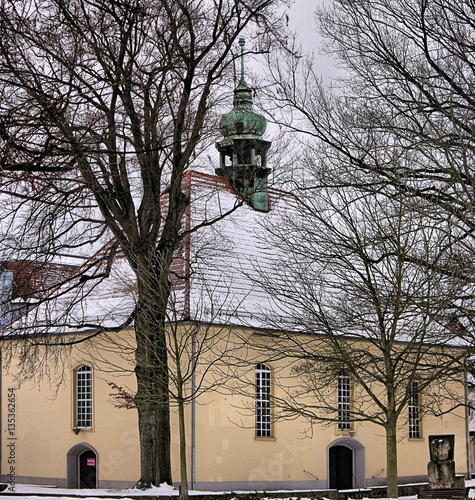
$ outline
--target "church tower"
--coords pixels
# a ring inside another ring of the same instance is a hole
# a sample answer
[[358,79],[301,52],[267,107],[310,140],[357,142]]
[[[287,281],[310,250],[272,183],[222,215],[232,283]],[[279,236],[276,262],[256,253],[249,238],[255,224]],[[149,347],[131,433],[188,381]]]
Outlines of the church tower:
[[254,112],[252,108],[252,92],[244,79],[244,39],[242,38],[238,41],[241,48],[241,77],[238,85],[234,92],[234,107],[230,112],[222,116],[220,123],[220,131],[225,138],[215,144],[220,154],[220,167],[215,170],[217,175],[226,177],[233,189],[249,203],[254,209],[267,212],[269,208],[268,193],[268,177],[270,170],[266,165],[267,153],[271,145],[271,141],[266,141],[262,137],[266,129],[267,122],[263,116]]

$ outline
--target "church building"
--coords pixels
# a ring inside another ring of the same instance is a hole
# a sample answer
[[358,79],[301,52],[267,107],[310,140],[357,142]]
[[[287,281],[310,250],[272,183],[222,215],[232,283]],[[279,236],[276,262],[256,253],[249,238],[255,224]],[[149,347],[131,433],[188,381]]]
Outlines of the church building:
[[[267,221],[292,208],[294,197],[272,187],[268,154],[272,143],[264,138],[266,119],[253,110],[253,97],[243,71],[234,93],[234,108],[220,119],[221,138],[216,144],[220,159],[214,175],[189,170],[183,184],[191,200],[183,226],[188,227],[204,215],[218,219],[220,213],[230,213],[214,224],[188,234],[172,265],[173,305],[170,309],[170,372],[179,365],[185,374],[185,419],[187,463],[190,489],[219,491],[297,489],[351,489],[386,484],[386,453],[384,429],[370,422],[352,420],[351,415],[357,392],[350,375],[339,371],[327,393],[337,408],[333,421],[315,422],[303,411],[288,418],[279,409],[279,401],[284,402],[290,392],[298,399],[298,372],[293,364],[271,349],[281,332],[276,328],[278,311],[272,297],[259,286],[256,272],[269,269],[276,250],[267,244],[263,231]],[[135,388],[133,326],[118,330],[135,305],[134,276],[119,250],[108,273],[104,273],[110,240],[85,262],[47,264],[17,261],[2,263],[2,328],[1,419],[0,456],[2,480],[74,488],[132,488],[141,475],[137,414],[132,401]],[[399,483],[426,482],[430,435],[454,434],[456,474],[467,475],[470,469],[464,380],[449,383],[460,404],[456,409],[437,417],[421,412],[416,382],[405,413],[400,416],[397,442]],[[171,377],[171,390],[173,479],[180,483],[179,423],[176,403],[177,382]],[[55,275],[72,279],[86,265],[89,274],[105,274],[103,280],[85,282],[81,290],[71,287],[60,294],[54,286]],[[49,280],[55,299],[30,308],[28,302],[35,294],[37,280]],[[31,344],[39,339],[61,339],[62,348]],[[185,357],[173,359],[173,341]],[[82,318],[83,328],[67,327]],[[86,324],[101,325],[101,334]],[[292,387],[287,394],[284,385],[290,380]],[[269,320],[270,303],[276,315]]]

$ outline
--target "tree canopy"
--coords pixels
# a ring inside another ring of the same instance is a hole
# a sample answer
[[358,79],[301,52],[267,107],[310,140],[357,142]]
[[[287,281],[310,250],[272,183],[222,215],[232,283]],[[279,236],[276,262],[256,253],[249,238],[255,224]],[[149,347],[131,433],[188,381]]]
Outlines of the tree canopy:
[[[133,323],[136,334],[136,373],[138,390],[134,400],[138,410],[141,445],[141,486],[171,482],[168,365],[165,329],[166,311],[171,289],[170,268],[173,256],[185,235],[181,224],[190,199],[183,184],[184,172],[212,135],[223,91],[232,81],[234,59],[238,55],[237,38],[244,33],[252,40],[253,52],[265,52],[281,37],[282,26],[274,14],[278,0],[179,0],[172,2],[164,0],[22,0],[7,0],[0,6],[0,107],[1,229],[3,261],[19,257],[46,263],[59,254],[86,253],[99,241],[115,240],[97,256],[105,272],[89,272],[86,268],[72,286],[79,287],[92,280],[106,279],[118,253],[124,256],[136,278],[136,304],[123,326]],[[203,220],[196,223],[208,224],[213,221]],[[150,290],[161,291],[151,297]]]

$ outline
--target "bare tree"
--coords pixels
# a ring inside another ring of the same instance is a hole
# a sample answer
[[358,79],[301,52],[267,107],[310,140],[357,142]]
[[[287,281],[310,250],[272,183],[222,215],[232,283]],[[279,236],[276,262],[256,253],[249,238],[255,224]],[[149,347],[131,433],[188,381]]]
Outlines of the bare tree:
[[[188,489],[189,481],[188,470],[185,408],[192,403],[199,401],[200,395],[211,391],[216,393],[222,390],[238,369],[246,364],[246,360],[240,359],[243,344],[238,336],[234,335],[232,327],[227,324],[235,312],[229,309],[228,300],[233,293],[230,288],[228,296],[223,297],[223,291],[220,287],[218,298],[212,287],[206,285],[206,276],[201,281],[203,285],[197,293],[199,297],[186,321],[183,321],[183,311],[180,299],[172,292],[166,319],[167,324],[166,333],[167,356],[169,361],[169,369],[167,379],[171,408],[177,412],[178,420],[180,456],[180,499],[189,498]],[[150,296],[161,296],[160,290],[149,290]],[[198,271],[194,275],[187,277],[196,279]],[[149,394],[148,399],[153,400],[154,394]],[[148,349],[153,350],[155,345],[150,345]]]
[[[0,7],[0,121],[4,260],[13,254],[34,260],[49,261],[52,255],[87,251],[88,245],[113,236],[115,240],[68,281],[66,289],[75,291],[76,304],[102,279],[108,278],[120,252],[125,257],[137,283],[137,303],[116,327],[117,331],[133,322],[136,335],[136,361],[137,393],[134,400],[138,411],[141,448],[141,469],[140,488],[171,481],[168,360],[165,327],[167,305],[171,288],[170,269],[174,253],[184,237],[182,219],[189,202],[182,175],[207,140],[214,124],[212,111],[220,102],[219,86],[226,82],[233,62],[236,38],[243,32],[255,38],[260,51],[267,51],[281,27],[271,12],[278,0],[220,1],[80,0],[5,0]],[[63,329],[91,328],[110,329],[98,319],[75,317],[62,325]],[[150,297],[149,290],[161,290],[161,296]],[[42,317],[41,330],[49,328]],[[44,294],[41,301],[52,295]]]
[[[213,296],[212,290],[201,290],[201,297],[191,317],[184,321],[180,301],[175,298],[173,292],[166,318],[167,353],[169,362],[168,380],[171,411],[176,412],[178,420],[180,479],[180,499],[189,499],[189,486],[187,438],[185,408],[191,404],[196,404],[202,394],[211,391],[215,393],[223,390],[236,371],[246,363],[237,355],[242,352],[242,344],[237,336],[233,335],[233,330],[224,319],[230,312],[223,313],[222,307],[227,306],[226,301],[218,300]],[[101,372],[124,375],[128,369],[133,372],[135,347],[133,342],[127,342],[127,337],[117,337],[104,333],[101,337],[83,347],[95,364],[101,368]],[[110,402],[117,408],[136,409],[134,393],[131,388],[117,385],[112,378],[108,382],[112,390]],[[110,352],[121,359],[121,366],[110,366]],[[149,399],[153,401],[154,394],[149,394]],[[220,322],[214,321],[219,316]],[[152,344],[149,349],[155,349]],[[61,349],[57,354],[63,354]]]
[[[409,195],[415,195],[438,206],[453,223],[463,229],[467,237],[467,253],[472,254],[473,213],[474,199],[473,185],[474,97],[473,89],[475,62],[473,58],[475,40],[473,19],[475,12],[473,2],[464,0],[456,5],[447,0],[397,0],[389,2],[383,0],[357,1],[335,0],[326,6],[316,10],[318,25],[326,41],[326,49],[335,59],[341,70],[331,89],[325,87],[312,60],[287,59],[285,64],[271,65],[272,79],[277,85],[273,101],[285,112],[282,118],[292,127],[316,138],[346,157],[356,170],[379,172],[377,182],[381,185],[399,185],[401,177],[407,180],[404,186]],[[412,159],[395,169],[391,163],[380,161],[385,153],[376,145],[381,133],[389,134],[397,147],[411,149]]]
[[[279,333],[264,337],[257,343],[269,359],[275,359],[289,367],[290,375],[285,376],[285,369],[276,379],[285,396],[273,399],[277,418],[307,417],[310,422],[335,423],[343,430],[355,430],[358,422],[370,422],[383,428],[386,436],[386,446],[388,497],[398,497],[397,441],[408,436],[408,407],[412,404],[419,420],[424,414],[441,415],[463,406],[465,361],[469,351],[470,336],[457,319],[458,311],[470,288],[456,258],[457,246],[447,243],[447,232],[451,230],[444,217],[428,217],[432,206],[429,202],[422,206],[418,198],[408,196],[405,189],[393,190],[391,196],[368,187],[379,185],[377,173],[364,175],[353,169],[351,163],[335,163],[333,157],[318,155],[308,147],[302,171],[306,174],[298,189],[294,178],[294,199],[291,210],[282,213],[267,228],[266,238],[276,246],[278,257],[271,269],[259,269],[258,279],[275,301],[275,310],[284,311],[273,325]],[[395,161],[411,160],[403,151],[393,150]],[[346,383],[344,398],[338,396],[339,380]],[[420,262],[433,262],[432,268]]]
[[[311,59],[281,58],[278,65],[271,62],[269,69],[274,86],[271,95],[276,119],[294,131],[304,134],[300,149],[310,151],[288,182],[304,201],[304,218],[313,216],[314,222],[305,231],[295,225],[294,249],[302,248],[301,260],[311,269],[316,265],[318,272],[309,274],[294,269],[285,276],[289,283],[296,283],[290,276],[297,276],[303,290],[290,286],[287,294],[296,298],[304,313],[294,319],[300,322],[307,314],[320,320],[310,331],[334,329],[339,317],[351,319],[348,329],[339,328],[334,331],[354,338],[355,332],[368,327],[374,332],[391,324],[397,340],[408,322],[406,315],[412,309],[416,322],[423,320],[403,343],[387,343],[391,338],[381,334],[387,348],[393,345],[397,360],[412,362],[419,343],[429,342],[432,332],[474,345],[464,325],[473,324],[473,288],[468,285],[473,279],[473,160],[474,2],[462,1],[455,5],[445,0],[402,1],[366,0],[356,1],[334,0],[330,5],[317,10],[317,20],[327,42],[327,48],[343,69],[332,88],[325,87]],[[411,368],[407,368],[400,392],[387,393],[387,411],[392,397],[401,399],[392,406],[402,410],[408,401]],[[349,289],[358,301],[372,292],[371,311],[380,303],[380,325],[366,317],[368,306],[360,307],[348,295]],[[388,495],[397,495],[394,456],[388,449]],[[327,283],[325,293],[322,288],[328,277],[326,269],[341,268]],[[345,193],[355,193],[361,200],[347,204]],[[353,269],[350,248],[363,267]],[[326,308],[317,308],[307,301],[308,294],[317,305],[325,301]],[[392,416],[386,411],[388,431],[398,410]],[[374,355],[372,350],[360,353],[362,361]],[[357,342],[341,340],[352,352]],[[339,233],[344,226],[354,236],[348,247],[348,232]],[[392,248],[381,246],[383,234]],[[364,376],[356,374],[357,381],[363,388]],[[435,409],[440,410],[435,400],[428,398]],[[384,264],[387,271],[373,274]],[[349,278],[350,272],[357,273],[353,283]],[[308,193],[312,193],[319,202],[309,199]],[[388,217],[387,207],[392,207],[393,215]],[[417,288],[425,297],[413,295]],[[351,368],[341,367],[354,377]],[[389,380],[390,370],[381,380]],[[403,292],[397,303],[397,290]],[[339,342],[341,337],[327,335]],[[419,359],[431,360],[430,354]],[[439,325],[443,317],[448,323]]]
[[475,45],[474,19],[475,8],[472,2],[464,1],[453,4],[446,0],[426,0],[405,2],[335,2],[333,8],[319,13],[322,29],[336,53],[353,75],[358,75],[353,89],[365,102],[377,126],[395,135],[421,155],[405,169],[406,175],[418,181],[421,196],[438,204],[451,215],[463,221],[468,231],[472,231],[473,193],[473,107],[474,103],[473,82],[475,78],[473,52]]

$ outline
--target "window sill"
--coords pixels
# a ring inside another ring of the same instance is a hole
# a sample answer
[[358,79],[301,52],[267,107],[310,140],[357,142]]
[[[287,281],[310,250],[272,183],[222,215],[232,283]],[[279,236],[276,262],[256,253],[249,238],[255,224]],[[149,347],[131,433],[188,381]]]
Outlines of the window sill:
[[345,437],[355,437],[356,433],[356,431],[352,429],[345,430],[337,429],[336,433],[335,434],[336,436]]
[[409,437],[408,440],[411,441],[425,441],[424,437],[420,437],[414,438]]
[[254,436],[254,440],[257,441],[276,441],[277,438],[270,436],[268,437]]

